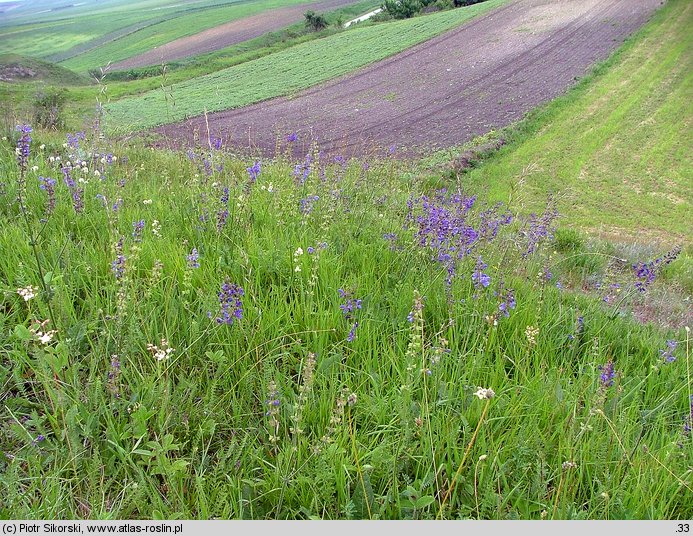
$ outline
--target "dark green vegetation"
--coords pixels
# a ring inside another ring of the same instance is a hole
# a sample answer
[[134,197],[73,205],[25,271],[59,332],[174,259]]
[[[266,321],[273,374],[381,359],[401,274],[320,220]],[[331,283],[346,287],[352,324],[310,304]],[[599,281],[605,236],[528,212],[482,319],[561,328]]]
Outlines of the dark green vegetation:
[[385,0],[383,5],[384,11],[380,17],[390,17],[398,19],[410,18],[423,12],[467,6],[479,3],[486,0]]
[[307,11],[305,14],[305,26],[311,31],[317,32],[325,29],[329,24],[327,20],[324,15],[316,13],[313,11]]
[[[51,130],[22,133],[6,127],[15,116],[29,122],[31,113],[7,106],[0,148],[0,511],[2,518],[201,518],[690,519],[693,515],[693,389],[691,379],[690,297],[693,287],[689,256],[675,247],[685,236],[686,215],[609,214],[640,210],[637,198],[619,194],[627,205],[590,204],[604,175],[609,190],[619,193],[618,172],[646,194],[655,171],[675,184],[674,194],[691,204],[687,96],[690,92],[690,3],[674,0],[640,34],[580,86],[509,133],[508,144],[497,153],[472,159],[472,170],[430,172],[431,166],[392,159],[368,163],[319,158],[318,147],[298,162],[284,155],[264,162],[240,161],[219,148],[215,139],[185,155],[110,140],[98,118],[82,124],[82,134]],[[580,230],[607,227],[622,241],[637,230],[638,242],[595,243]],[[0,85],[30,99],[41,83]],[[560,193],[572,185],[570,204]],[[279,140],[283,149],[302,141]]]

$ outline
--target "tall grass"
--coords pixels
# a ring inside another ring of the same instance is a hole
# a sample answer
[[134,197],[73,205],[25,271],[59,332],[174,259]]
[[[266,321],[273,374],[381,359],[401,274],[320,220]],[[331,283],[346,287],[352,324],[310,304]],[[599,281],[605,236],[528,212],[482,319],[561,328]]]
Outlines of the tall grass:
[[691,518],[691,336],[686,329],[668,333],[629,319],[628,305],[659,290],[671,256],[646,260],[652,273],[628,266],[613,274],[615,300],[595,300],[564,288],[563,253],[554,253],[556,216],[551,199],[538,215],[516,214],[521,187],[507,205],[488,205],[456,184],[404,179],[400,163],[324,160],[316,147],[304,160],[242,161],[228,156],[213,137],[186,154],[108,145],[99,130],[61,140],[37,134],[32,142],[16,133],[1,144],[0,247],[0,428],[0,515],[15,518],[464,518],[531,519]]

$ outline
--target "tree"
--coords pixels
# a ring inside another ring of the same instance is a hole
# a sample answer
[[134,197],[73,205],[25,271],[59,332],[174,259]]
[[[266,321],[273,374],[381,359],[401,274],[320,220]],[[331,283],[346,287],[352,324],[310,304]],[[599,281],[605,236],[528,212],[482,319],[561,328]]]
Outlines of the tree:
[[324,29],[328,27],[328,23],[324,15],[316,13],[312,10],[305,13],[305,24],[308,29],[316,32]]

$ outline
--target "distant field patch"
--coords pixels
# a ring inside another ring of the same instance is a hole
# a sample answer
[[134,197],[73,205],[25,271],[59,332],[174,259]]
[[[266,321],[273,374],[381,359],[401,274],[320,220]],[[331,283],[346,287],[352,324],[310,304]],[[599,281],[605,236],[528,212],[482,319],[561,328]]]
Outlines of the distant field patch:
[[323,39],[296,46],[284,51],[211,74],[173,85],[167,93],[173,96],[174,106],[161,90],[150,91],[140,96],[124,99],[108,105],[109,125],[118,131],[141,130],[209,112],[239,107],[282,95],[287,95],[340,76],[397,53],[457,26],[477,15],[503,4],[507,0],[491,0],[471,7],[452,10],[406,20],[354,29]]
[[261,36],[273,31],[278,31],[293,24],[300,24],[304,26],[304,15],[309,7],[321,13],[339,9],[354,4],[356,0],[321,0],[308,6],[302,4],[264,11],[260,13],[221,24],[190,36],[174,40],[123,61],[111,65],[112,70],[129,69],[162,64],[220,50]]
[[104,66],[110,62],[114,63],[143,53],[180,38],[190,36],[222,24],[247,17],[273,9],[294,5],[309,4],[307,0],[251,0],[251,1],[194,11],[146,27],[67,60],[62,65],[76,71],[84,71],[101,66]]
[[118,61],[181,37],[194,34],[224,22],[241,18],[273,8],[306,3],[311,0],[204,0],[200,2],[178,2],[170,1],[136,2],[117,1],[100,3],[96,6],[82,6],[78,8],[5,19],[0,22],[0,53],[13,53],[38,57],[55,61],[69,60],[62,65],[73,70],[84,71],[106,65],[110,61]]

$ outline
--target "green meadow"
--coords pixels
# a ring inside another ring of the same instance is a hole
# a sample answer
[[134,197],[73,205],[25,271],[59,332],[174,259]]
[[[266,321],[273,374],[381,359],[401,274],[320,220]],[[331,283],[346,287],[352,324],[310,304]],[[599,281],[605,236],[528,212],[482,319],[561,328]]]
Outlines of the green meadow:
[[[691,149],[691,2],[671,0],[615,54],[565,95],[511,128],[475,141],[473,147],[503,136],[505,146],[472,160],[471,169],[451,171],[457,148],[415,162],[391,157],[369,161],[321,156],[318,144],[296,161],[291,145],[312,140],[280,140],[276,158],[240,160],[217,140],[185,151],[159,150],[124,135],[165,120],[289,93],[357,68],[388,54],[452,27],[500,1],[492,0],[480,6],[356,29],[295,46],[208,76],[172,85],[177,108],[167,111],[161,90],[107,104],[104,116],[84,113],[87,97],[108,98],[109,87],[71,87],[66,95],[81,98],[68,120],[76,129],[31,129],[30,96],[41,84],[0,84],[3,101],[0,147],[0,501],[1,519],[207,519],[684,520],[693,518],[692,272],[690,259]],[[65,71],[38,61],[32,65],[58,88],[69,79]],[[138,80],[112,84],[119,91],[153,82]],[[281,81],[264,75],[282,69]]]
[[16,161],[14,145],[28,146],[17,134],[1,144],[5,195],[0,196],[0,291],[0,382],[3,386],[0,444],[1,515],[12,518],[434,519],[652,519],[691,518],[690,333],[638,323],[630,311],[667,291],[679,262],[663,251],[627,260],[651,266],[653,280],[616,261],[594,290],[606,299],[592,298],[568,287],[579,241],[553,231],[558,221],[551,203],[534,219],[514,205],[499,206],[449,183],[445,192],[426,181],[408,181],[398,162],[344,164],[311,160],[238,161],[206,147],[186,154],[114,146],[93,130],[83,139],[63,140],[33,132],[27,158]]

